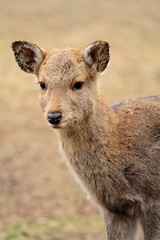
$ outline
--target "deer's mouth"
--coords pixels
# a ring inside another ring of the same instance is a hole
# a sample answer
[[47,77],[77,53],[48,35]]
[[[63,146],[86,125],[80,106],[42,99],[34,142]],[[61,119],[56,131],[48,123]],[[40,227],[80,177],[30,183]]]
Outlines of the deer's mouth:
[[67,121],[61,121],[60,123],[56,124],[50,124],[49,122],[49,126],[50,126],[55,129],[61,129],[66,127],[67,125]]

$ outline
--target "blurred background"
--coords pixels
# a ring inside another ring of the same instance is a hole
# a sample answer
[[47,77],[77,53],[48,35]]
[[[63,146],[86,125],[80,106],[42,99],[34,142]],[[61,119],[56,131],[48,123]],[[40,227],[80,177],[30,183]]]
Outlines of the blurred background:
[[58,151],[58,145],[56,133],[50,129],[45,122],[38,101],[38,87],[32,76],[21,71],[15,61],[10,47],[13,40],[26,40],[46,49],[72,47],[84,49],[90,42],[101,39],[109,41],[110,45],[111,57],[110,63],[107,69],[100,79],[102,91],[108,104],[132,98],[150,95],[160,94],[160,0],[154,0],[65,0],[16,0],[12,1],[6,0],[0,0],[0,130],[0,240],[76,240],[105,240],[105,234],[102,215],[91,203],[87,201],[86,196],[82,191],[68,171]]

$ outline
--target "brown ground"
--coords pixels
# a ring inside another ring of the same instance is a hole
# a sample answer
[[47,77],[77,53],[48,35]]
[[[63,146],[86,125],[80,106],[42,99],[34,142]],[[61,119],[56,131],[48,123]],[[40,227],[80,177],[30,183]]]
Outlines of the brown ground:
[[13,1],[0,1],[0,82],[1,86],[0,101],[0,222],[0,240],[19,240],[32,239],[36,240],[77,239],[90,240],[105,239],[102,217],[98,210],[87,201],[85,195],[69,173],[63,161],[58,152],[58,146],[56,134],[49,129],[43,118],[37,97],[38,87],[32,80],[32,76],[21,71],[15,62],[10,47],[12,40],[26,40],[48,49],[55,47],[65,47],[69,46],[83,48],[89,43],[98,39],[104,39],[109,41],[111,46],[111,60],[108,70],[102,75],[101,83],[103,91],[109,104],[130,98],[158,94],[160,85],[160,4],[158,0],[119,0],[107,1],[103,0],[69,1],[59,0],[33,1],[17,0]]

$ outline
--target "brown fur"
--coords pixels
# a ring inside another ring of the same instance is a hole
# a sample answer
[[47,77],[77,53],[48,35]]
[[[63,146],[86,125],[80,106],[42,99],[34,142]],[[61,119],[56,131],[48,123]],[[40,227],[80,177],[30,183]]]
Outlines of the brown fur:
[[[156,240],[160,239],[160,132],[160,96],[136,99],[117,104],[110,107],[106,105],[97,87],[97,81],[98,73],[105,69],[109,60],[109,46],[107,42],[103,41],[96,41],[88,46],[82,54],[80,50],[74,49],[54,49],[47,53],[41,50],[35,45],[28,43],[29,49],[28,53],[25,42],[15,42],[12,46],[18,63],[23,70],[33,72],[37,75],[39,82],[43,82],[47,88],[41,90],[40,97],[40,101],[46,120],[49,113],[62,112],[62,121],[58,124],[50,124],[52,128],[57,128],[60,140],[61,146],[64,152],[69,166],[84,189],[101,208],[104,213],[105,217],[108,240],[134,240],[137,226],[137,220],[139,219],[143,227],[146,240]],[[78,89],[74,87],[76,82],[83,82],[82,88]],[[28,60],[29,53],[30,62],[25,66],[25,55]],[[23,48],[23,57],[20,49]],[[37,58],[34,57],[38,51]]]

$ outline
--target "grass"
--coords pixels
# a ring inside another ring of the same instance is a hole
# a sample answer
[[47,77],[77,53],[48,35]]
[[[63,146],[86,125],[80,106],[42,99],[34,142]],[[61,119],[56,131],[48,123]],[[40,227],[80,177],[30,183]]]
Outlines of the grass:
[[14,240],[24,240],[28,239],[33,240],[31,239],[38,240],[52,240],[50,239],[56,240],[61,239],[66,236],[70,236],[74,237],[79,236],[80,240],[84,235],[87,235],[89,231],[90,228],[91,230],[90,234],[94,236],[95,235],[100,231],[103,231],[104,229],[103,225],[101,224],[102,216],[100,215],[95,216],[94,219],[87,219],[89,218],[82,219],[82,217],[68,217],[68,216],[64,214],[64,216],[60,218],[56,219],[41,219],[37,221],[26,221],[24,220],[16,224],[11,225],[7,225],[0,234],[0,240],[5,240],[9,239]]
[[0,52],[1,56],[0,67],[0,82],[1,86],[0,99],[0,198],[0,240],[37,240],[76,239],[91,240],[104,239],[105,235],[102,216],[97,211],[86,199],[86,197],[67,170],[57,150],[58,146],[57,137],[46,125],[38,101],[38,87],[32,79],[31,75],[27,75],[19,69],[14,59],[10,46],[13,40],[27,40],[47,49],[54,47],[64,47],[71,46],[83,49],[91,42],[98,39],[105,39],[110,42],[111,58],[108,69],[101,77],[100,83],[107,102],[111,104],[126,99],[159,94],[160,76],[160,68],[159,64],[160,48],[159,41],[160,37],[159,24],[160,20],[158,0],[134,0],[125,1],[115,0],[111,1],[99,0],[71,0],[67,1],[61,0],[31,1],[15,0],[13,5],[9,0],[0,1],[0,20],[1,24],[0,33]]

